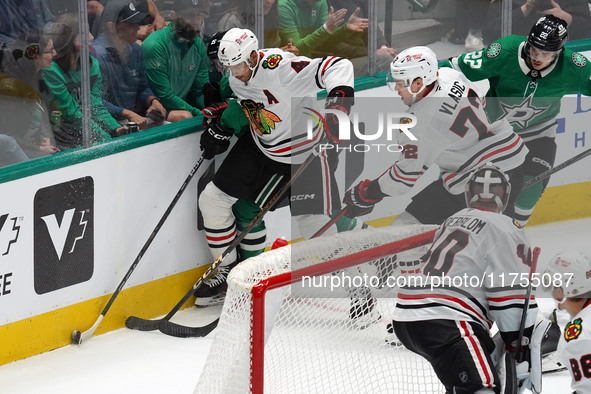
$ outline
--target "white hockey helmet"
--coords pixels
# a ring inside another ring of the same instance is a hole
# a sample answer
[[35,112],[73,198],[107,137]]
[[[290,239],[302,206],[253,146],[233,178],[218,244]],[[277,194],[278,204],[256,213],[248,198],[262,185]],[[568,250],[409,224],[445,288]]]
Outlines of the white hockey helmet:
[[502,213],[506,208],[511,190],[509,179],[505,173],[498,167],[490,163],[488,163],[474,170],[465,186],[465,197],[467,206],[472,207],[475,203],[488,204],[495,204],[498,212]]
[[568,298],[573,298],[591,292],[591,259],[586,254],[576,250],[564,252],[555,255],[550,261],[548,267],[539,279],[545,292],[551,292],[556,287],[562,288],[564,296],[558,303],[563,303]]
[[228,30],[220,40],[218,52],[218,58],[221,65],[227,67],[235,66],[245,61],[252,70],[255,65],[252,65],[250,61],[250,56],[253,51],[258,51],[258,40],[254,33],[247,29],[233,28]]
[[[430,48],[423,46],[418,46],[404,50],[397,55],[390,65],[390,72],[387,77],[387,83],[389,88],[394,91],[398,91],[405,87],[414,97],[423,89],[437,80],[438,74],[438,64],[436,54]],[[411,92],[411,84],[417,78],[422,78],[423,82],[423,87],[416,93]],[[398,83],[395,81],[403,81]]]

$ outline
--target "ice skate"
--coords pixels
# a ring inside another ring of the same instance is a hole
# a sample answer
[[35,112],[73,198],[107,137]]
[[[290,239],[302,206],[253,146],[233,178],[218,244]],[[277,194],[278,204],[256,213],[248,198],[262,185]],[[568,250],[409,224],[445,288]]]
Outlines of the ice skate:
[[207,280],[203,284],[195,293],[196,300],[195,301],[195,305],[199,308],[209,307],[223,304],[225,299],[227,287],[227,278],[230,270],[238,264],[237,262],[224,266],[220,266],[214,276]]
[[364,329],[378,322],[381,318],[381,316],[375,307],[375,299],[371,297],[370,290],[366,287],[361,287],[350,290],[351,298],[351,306],[349,316],[353,327],[357,329]]

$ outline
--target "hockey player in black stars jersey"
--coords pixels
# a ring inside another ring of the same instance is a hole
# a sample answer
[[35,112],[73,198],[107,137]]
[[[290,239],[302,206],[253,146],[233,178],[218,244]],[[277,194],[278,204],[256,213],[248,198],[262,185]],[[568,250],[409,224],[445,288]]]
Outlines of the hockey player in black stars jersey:
[[[328,115],[326,137],[320,128],[315,129],[313,139],[308,139],[305,129],[301,133],[291,130],[291,98],[313,97],[325,88],[328,93],[326,108],[341,110],[348,115],[354,94],[353,66],[349,60],[333,56],[312,59],[276,49],[259,49],[257,37],[249,29],[229,29],[220,41],[218,53],[219,63],[225,68],[230,87],[237,99],[236,103],[230,104],[218,119],[208,125],[202,136],[201,146],[207,159],[225,151],[235,130],[230,126],[238,115],[236,108],[240,108],[248,121],[248,131],[242,134],[198,199],[203,217],[207,241],[215,260],[236,237],[236,217],[231,206],[239,199],[265,202],[291,178],[292,174],[316,149],[317,145],[328,138],[334,143],[340,143],[330,130],[338,130],[337,120]],[[290,198],[291,212],[302,236],[308,239],[326,224],[335,210],[340,210],[340,198],[334,174],[339,159],[333,150],[321,150],[310,164],[291,186],[291,194],[305,195],[305,199]],[[223,302],[227,285],[226,281],[229,271],[239,263],[239,255],[232,251],[221,264],[217,273],[196,292],[196,305],[206,306]],[[371,297],[362,297],[365,301],[361,307],[352,308],[351,317],[362,326],[378,318]],[[350,230],[361,226],[361,222],[344,218],[331,227],[324,234],[331,234],[343,229]],[[251,240],[265,244],[264,236]]]

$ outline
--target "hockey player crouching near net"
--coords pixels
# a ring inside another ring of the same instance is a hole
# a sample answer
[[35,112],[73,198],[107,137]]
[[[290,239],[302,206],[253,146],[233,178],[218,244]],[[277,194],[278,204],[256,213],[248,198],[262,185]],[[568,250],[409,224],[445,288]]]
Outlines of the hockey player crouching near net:
[[[430,363],[449,394],[488,393],[511,393],[510,388],[514,381],[505,379],[505,375],[497,372],[492,354],[496,343],[499,350],[514,354],[519,335],[520,322],[523,314],[526,288],[521,285],[509,286],[502,279],[507,273],[528,276],[531,262],[530,242],[523,229],[510,218],[502,213],[506,207],[512,190],[507,176],[495,166],[485,164],[470,176],[465,189],[466,208],[447,219],[437,232],[418,278],[423,280],[423,286],[408,286],[400,289],[398,302],[393,315],[393,328],[398,339],[409,349],[425,358]],[[534,328],[537,311],[536,301],[532,296],[526,318],[521,353],[524,357],[517,361],[520,379],[527,380],[531,371],[534,385],[539,391],[541,382],[541,366],[540,343],[549,321]],[[493,341],[489,331],[496,321],[502,340]],[[445,286],[434,286],[444,275],[448,281]],[[483,283],[474,283],[473,278],[486,278]],[[531,350],[529,344],[533,333],[533,338]]]
[[572,378],[571,387],[577,394],[591,393],[591,335],[588,327],[591,321],[591,259],[585,254],[579,251],[570,251],[561,253],[552,258],[547,269],[542,276],[542,282],[545,291],[551,293],[560,310],[566,310],[573,319],[566,324],[563,333],[560,337],[557,353],[561,361],[568,369]]
[[[513,132],[511,125],[505,120],[490,123],[484,109],[484,99],[478,88],[459,72],[448,68],[439,69],[435,53],[429,47],[414,47],[403,51],[392,61],[387,82],[391,90],[395,91],[409,108],[406,112],[415,115],[418,121],[411,131],[417,140],[411,140],[405,133],[399,133],[398,142],[404,149],[397,161],[377,179],[363,181],[347,192],[344,199],[347,209],[346,216],[353,217],[368,214],[384,197],[402,195],[408,192],[428,168],[435,164],[439,167],[442,176],[415,195],[403,213],[394,220],[392,225],[428,224],[440,224],[451,215],[466,207],[463,192],[471,171],[486,162],[492,162],[508,175],[512,184],[513,192],[507,203],[506,215],[513,216],[515,199],[522,189],[523,181],[522,165],[528,151],[521,138]],[[413,272],[428,246],[398,255],[398,263],[383,265],[382,276],[386,277],[395,273]],[[400,271],[394,270],[397,265]]]
[[[310,59],[277,49],[259,50],[257,37],[249,29],[229,29],[220,41],[218,53],[219,63],[226,69],[230,87],[249,122],[249,130],[240,137],[200,196],[199,202],[209,246],[215,260],[236,237],[236,221],[231,207],[238,199],[255,200],[263,193],[270,197],[292,178],[292,173],[312,154],[318,144],[329,137],[334,144],[340,142],[331,134],[331,130],[338,130],[337,119],[327,116],[328,136],[320,135],[320,128],[312,140],[308,140],[306,130],[291,130],[291,98],[315,97],[318,92],[327,89],[326,108],[340,110],[348,114],[351,108],[354,92],[353,66],[349,60],[337,57]],[[302,236],[307,240],[328,222],[333,210],[340,209],[340,198],[334,174],[338,160],[335,150],[322,150],[291,186],[291,193],[306,194],[306,200],[290,199],[291,212]],[[215,275],[196,291],[196,305],[205,306],[222,303],[227,289],[227,275],[238,263],[238,256],[234,250],[224,259]],[[201,143],[206,159],[225,151],[234,132],[226,115],[231,110],[229,105],[219,118],[214,118],[203,133]],[[351,311],[352,320],[370,320],[376,317],[371,299],[363,297],[366,306]],[[324,234],[335,234],[338,230],[334,224]],[[363,223],[351,220],[350,230]],[[278,184],[272,185],[278,174],[281,180]]]

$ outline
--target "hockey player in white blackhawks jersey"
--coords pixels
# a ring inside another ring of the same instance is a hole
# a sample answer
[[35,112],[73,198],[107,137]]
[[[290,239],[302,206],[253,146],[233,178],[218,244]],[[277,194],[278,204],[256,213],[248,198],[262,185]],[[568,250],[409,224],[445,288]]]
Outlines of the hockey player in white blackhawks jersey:
[[[249,30],[235,28],[229,30],[220,41],[218,52],[219,61],[229,75],[229,84],[249,124],[249,131],[240,137],[200,196],[199,203],[203,218],[207,240],[215,260],[236,237],[236,226],[232,206],[238,199],[258,201],[257,196],[264,194],[271,196],[275,194],[271,189],[281,187],[292,177],[292,173],[313,153],[317,156],[291,185],[290,208],[301,234],[307,240],[329,221],[334,210],[340,210],[341,203],[334,173],[338,160],[337,154],[331,150],[314,150],[326,137],[337,143],[330,130],[339,130],[335,115],[326,117],[327,128],[315,128],[312,138],[308,139],[306,130],[292,129],[292,99],[314,96],[325,88],[328,93],[326,108],[340,110],[349,114],[354,92],[354,76],[352,63],[346,59],[333,56],[311,59],[277,49],[259,49],[257,37]],[[217,297],[223,302],[228,272],[237,264],[237,257],[234,251],[226,257],[216,275],[196,292],[196,305],[211,305],[212,298]],[[223,126],[227,109],[222,115],[222,121],[213,124],[204,131],[201,144],[205,156],[211,157],[225,150],[234,131]],[[368,315],[373,306],[358,308],[361,315]],[[279,185],[270,185],[277,175],[283,176]],[[337,233],[337,225],[333,225],[324,234]],[[357,221],[348,221],[353,228]]]
[[[466,207],[463,195],[464,188],[471,172],[480,165],[490,162],[501,168],[510,177],[516,198],[523,185],[522,164],[527,153],[525,145],[506,120],[490,123],[484,109],[484,100],[479,90],[460,73],[451,69],[438,69],[436,55],[428,47],[414,47],[401,52],[391,64],[391,72],[388,76],[388,86],[401,96],[404,103],[409,106],[408,113],[414,115],[417,121],[411,132],[418,140],[413,140],[403,133],[399,134],[398,142],[404,149],[398,160],[377,179],[363,181],[346,193],[344,201],[347,205],[347,216],[353,217],[371,212],[374,205],[385,197],[406,194],[430,166],[437,163],[441,172],[441,177],[416,195],[403,214],[399,215],[393,224],[406,223],[440,224],[452,214]],[[505,215],[513,216],[514,198],[512,193]],[[413,122],[410,118],[401,122]]]
[[[435,235],[434,242],[424,259],[420,273],[408,278],[407,286],[400,288],[392,326],[398,338],[406,347],[424,357],[430,362],[448,393],[500,393],[501,383],[491,356],[495,347],[489,331],[495,321],[505,346],[514,352],[518,338],[527,284],[513,284],[510,278],[528,276],[532,257],[530,242],[523,229],[510,218],[501,214],[507,205],[512,189],[505,174],[493,165],[484,165],[473,173],[466,184],[465,197],[468,208],[461,210],[446,220]],[[537,312],[537,303],[532,295],[525,324],[524,337],[531,338]],[[529,349],[523,345],[522,353],[529,359]],[[541,368],[541,360],[537,358],[538,372]]]
[[[560,338],[557,352],[563,364],[566,365],[571,374],[572,380],[571,386],[575,393],[580,394],[591,393],[591,260],[587,255],[577,250],[560,253],[552,258],[547,269],[542,276],[542,282],[546,291],[551,293],[554,299],[558,304],[558,309],[565,310],[571,315],[572,320],[566,324],[563,334]],[[549,280],[544,280],[545,275]]]

